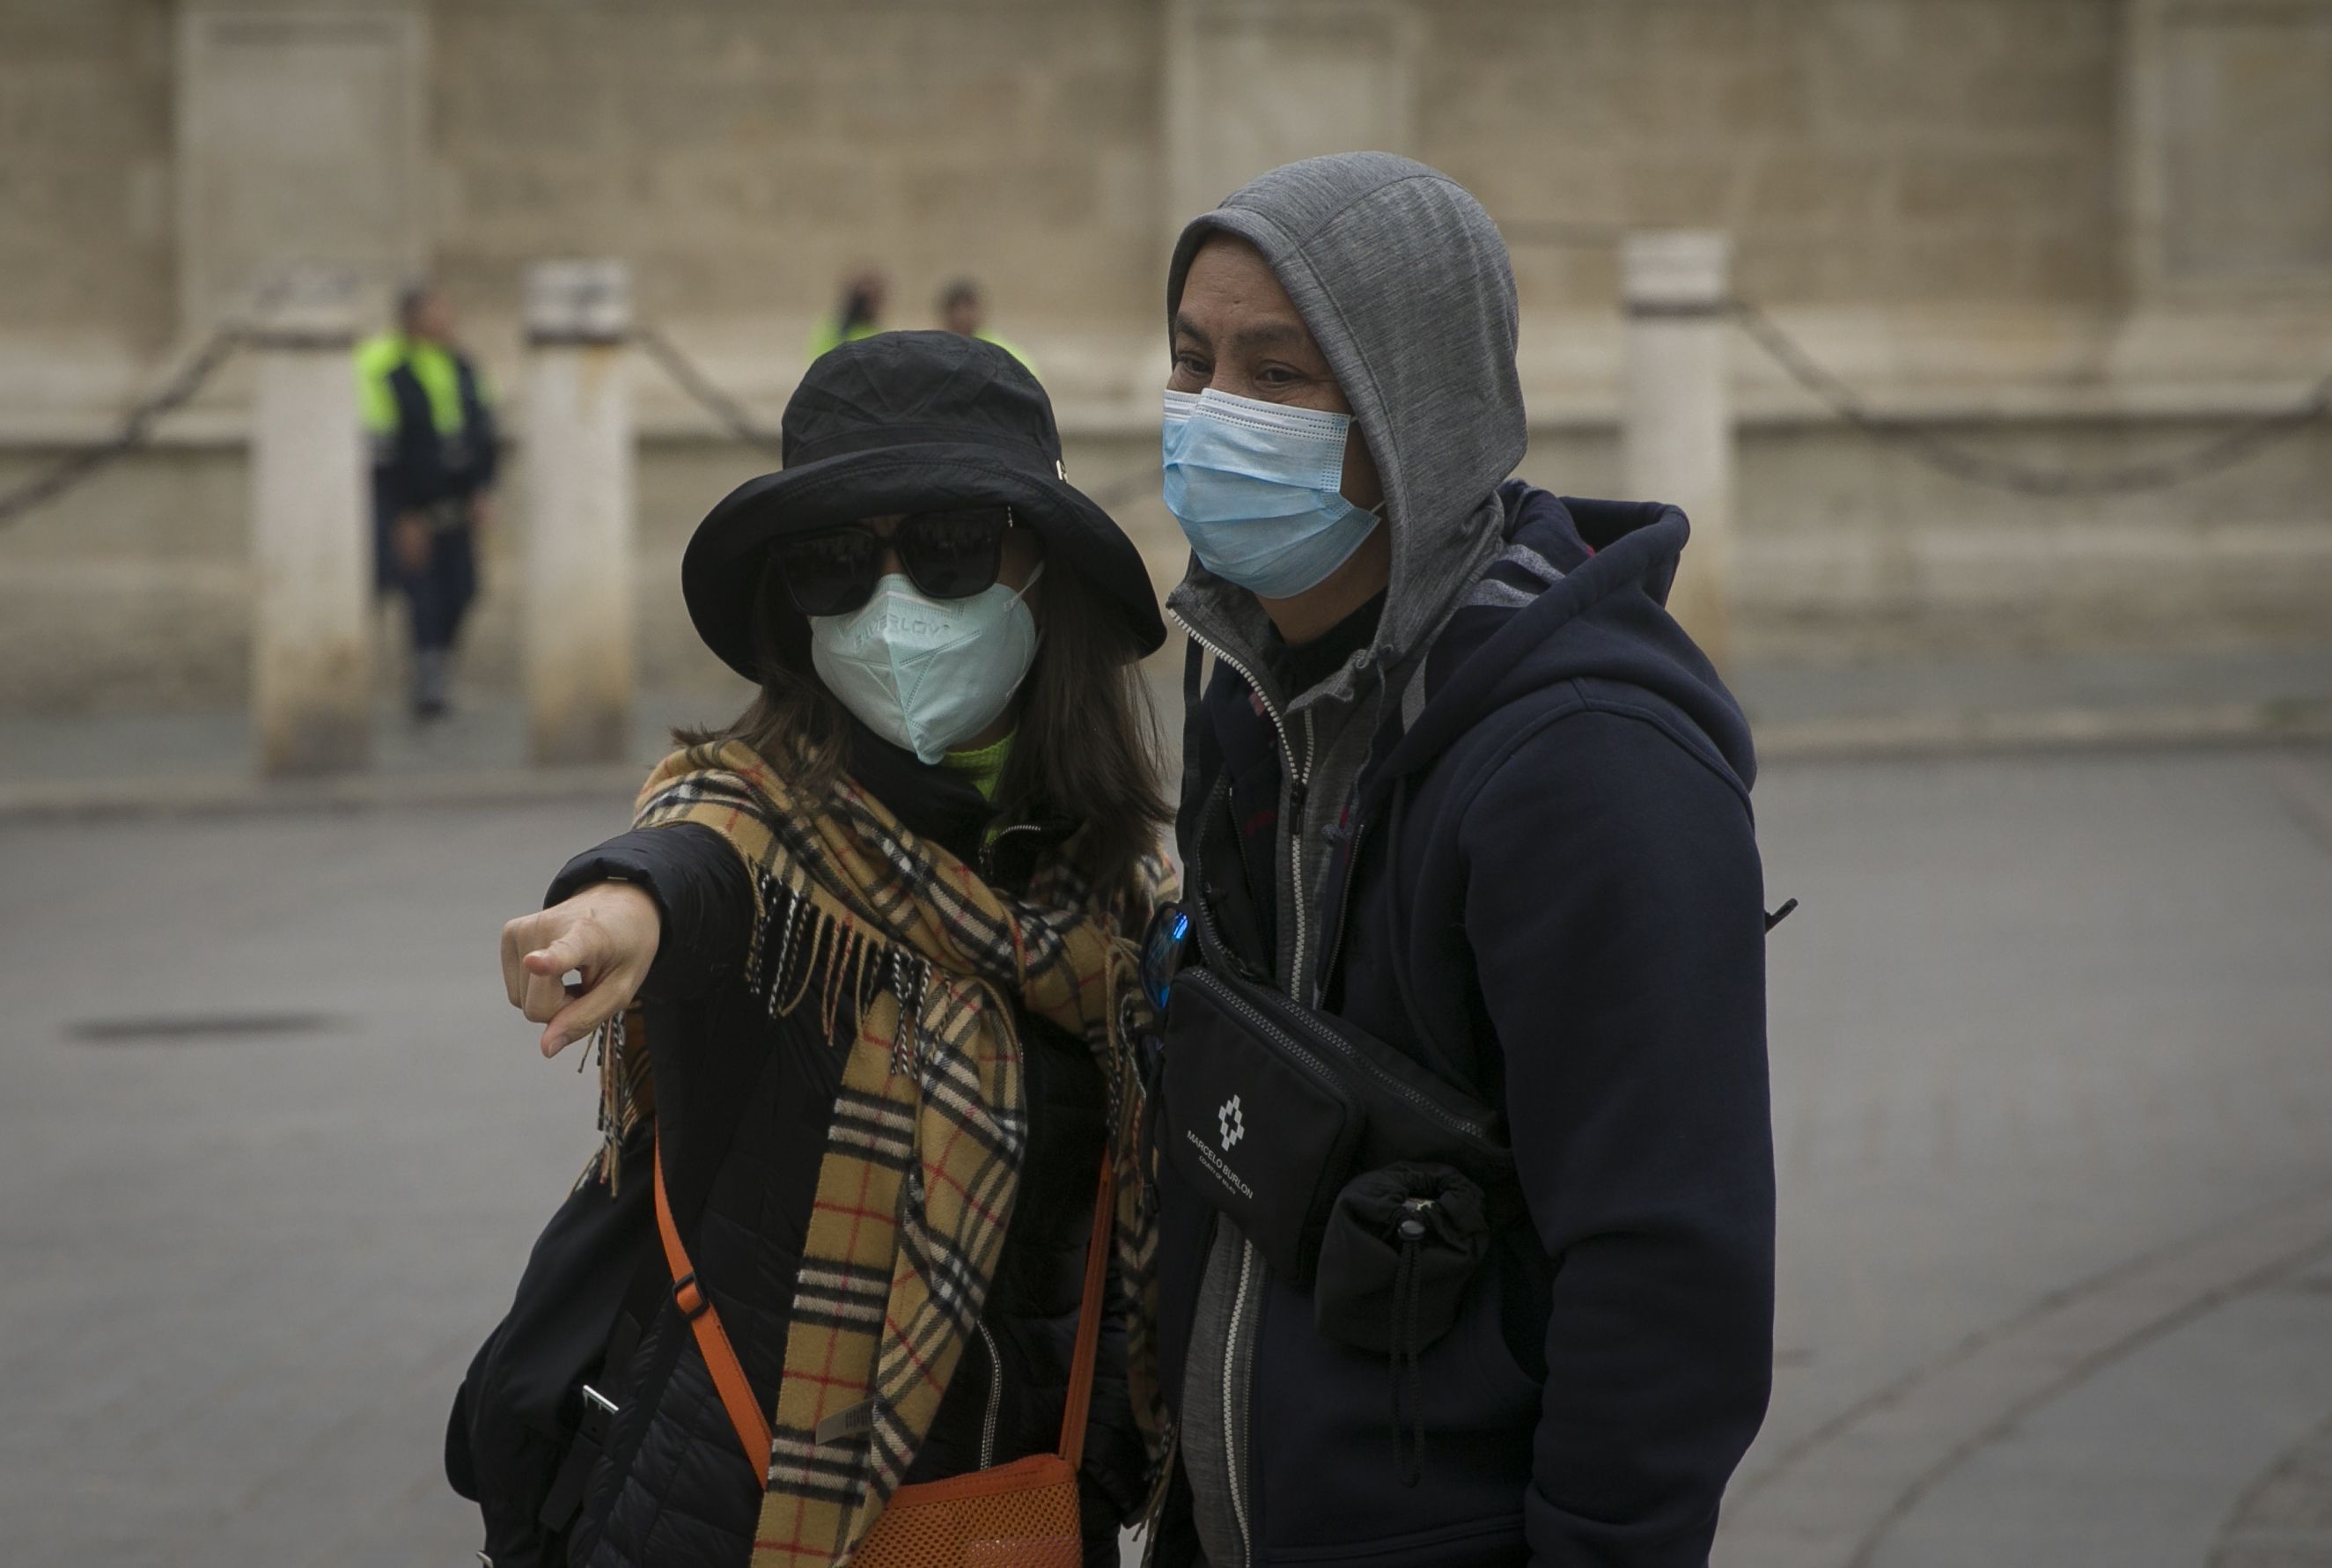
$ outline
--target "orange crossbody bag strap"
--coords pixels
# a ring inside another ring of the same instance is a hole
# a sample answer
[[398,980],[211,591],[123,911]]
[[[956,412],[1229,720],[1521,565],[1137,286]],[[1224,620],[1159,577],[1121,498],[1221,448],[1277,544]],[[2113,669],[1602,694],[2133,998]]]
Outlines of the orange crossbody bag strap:
[[[698,1282],[670,1210],[658,1144],[654,1180],[657,1223],[668,1265],[675,1281],[674,1302],[691,1325],[700,1351],[753,1471],[765,1477],[770,1459],[770,1429],[712,1304]],[[1114,1172],[1108,1150],[1104,1150],[1097,1191],[1059,1451],[1073,1471],[1081,1466],[1102,1324],[1113,1223]]]
[[1073,1472],[1080,1468],[1094,1377],[1097,1351],[1105,1308],[1104,1295],[1113,1233],[1114,1173],[1110,1149],[1104,1147],[1093,1229],[1089,1237],[1085,1279],[1059,1450]]
[[771,1437],[769,1424],[710,1298],[697,1279],[673,1217],[666,1191],[659,1141],[653,1155],[655,1214],[668,1267],[674,1280],[674,1302],[690,1324],[702,1358],[742,1447],[750,1470],[758,1477],[766,1477],[771,1456]]

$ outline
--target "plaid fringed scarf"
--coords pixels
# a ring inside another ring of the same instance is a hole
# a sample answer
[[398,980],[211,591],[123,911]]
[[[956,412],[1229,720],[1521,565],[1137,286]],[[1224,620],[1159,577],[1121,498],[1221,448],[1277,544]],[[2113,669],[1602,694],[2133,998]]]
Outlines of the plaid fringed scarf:
[[[1133,1158],[1141,1091],[1128,1033],[1141,1005],[1130,950],[1152,904],[1171,895],[1171,872],[1160,859],[1144,862],[1142,896],[1098,908],[1075,872],[1055,856],[1022,899],[1001,896],[955,856],[913,834],[846,779],[822,802],[795,796],[752,750],[734,741],[679,751],[656,768],[641,794],[636,826],[700,823],[723,834],[748,863],[758,906],[746,979],[775,1017],[814,1006],[826,1037],[846,1056],[793,1301],[753,1568],[818,1568],[848,1561],[910,1467],[982,1310],[1016,1198],[1027,1117],[1013,1002],[1086,1040],[1104,1073],[1117,1178],[1115,1313],[1126,1323],[1133,1406],[1156,1463],[1165,1445],[1153,1341],[1155,1228]],[[627,1050],[619,1027],[602,1047],[603,1118],[611,1180],[615,1149],[648,1111],[645,1050]]]

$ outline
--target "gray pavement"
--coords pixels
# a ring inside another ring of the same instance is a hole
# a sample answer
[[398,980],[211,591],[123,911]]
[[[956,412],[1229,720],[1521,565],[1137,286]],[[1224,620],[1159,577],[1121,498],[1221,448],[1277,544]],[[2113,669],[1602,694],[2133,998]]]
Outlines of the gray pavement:
[[[1772,1416],[1728,1502],[1720,1565],[2151,1563],[2241,1568],[2332,1563],[2332,750],[1780,762],[1757,789],[1770,893],[1804,903],[1772,939],[1772,1041],[1783,1216],[1777,1382]],[[7,1561],[199,1565],[464,1563],[473,1525],[436,1474],[444,1405],[470,1352],[503,1305],[529,1242],[591,1146],[589,1083],[538,1058],[494,980],[493,934],[570,852],[622,826],[623,792],[551,804],[290,811],[213,817],[0,820],[0,1057],[11,1092],[0,1097],[0,1497]]]

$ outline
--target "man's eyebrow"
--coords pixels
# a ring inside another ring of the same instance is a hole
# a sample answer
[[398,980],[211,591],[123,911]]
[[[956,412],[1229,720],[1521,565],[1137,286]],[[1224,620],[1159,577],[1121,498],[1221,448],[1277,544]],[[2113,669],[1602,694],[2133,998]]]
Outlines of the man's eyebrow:
[[[1290,320],[1261,323],[1242,328],[1230,335],[1230,346],[1243,350],[1280,346],[1309,346],[1309,335],[1300,324]],[[1175,337],[1190,339],[1199,349],[1212,350],[1216,346],[1211,337],[1186,315],[1177,312],[1173,325]]]
[[1231,336],[1234,346],[1247,349],[1285,345],[1307,346],[1310,341],[1308,334],[1300,325],[1290,321],[1263,323],[1241,329]]

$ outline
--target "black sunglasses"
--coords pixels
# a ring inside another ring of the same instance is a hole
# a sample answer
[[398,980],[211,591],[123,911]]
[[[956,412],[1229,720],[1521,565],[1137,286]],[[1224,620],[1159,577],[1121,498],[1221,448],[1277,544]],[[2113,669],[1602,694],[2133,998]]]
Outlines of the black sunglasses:
[[961,598],[982,592],[998,581],[1004,535],[1014,521],[1009,506],[997,505],[905,514],[886,539],[864,521],[781,538],[772,542],[772,560],[796,608],[809,617],[850,614],[869,601],[880,579],[884,549],[894,550],[916,588],[934,598]]

